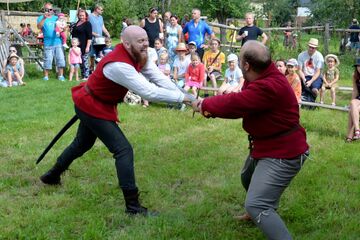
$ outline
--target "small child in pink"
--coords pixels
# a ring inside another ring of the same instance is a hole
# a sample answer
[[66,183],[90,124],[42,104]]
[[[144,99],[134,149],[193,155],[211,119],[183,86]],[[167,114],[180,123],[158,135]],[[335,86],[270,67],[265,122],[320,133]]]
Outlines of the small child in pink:
[[56,16],[58,16],[58,21],[57,19],[56,24],[55,31],[57,36],[60,37],[61,37],[63,46],[65,48],[69,48],[66,42],[67,40],[66,32],[65,30],[67,26],[66,18],[64,14],[62,13],[60,13]]
[[168,62],[169,56],[167,52],[163,52],[159,57],[159,62],[158,67],[160,71],[164,73],[164,75],[168,76],[169,77],[170,77],[170,73],[171,69],[170,64]]
[[204,64],[201,63],[199,55],[197,53],[193,53],[191,56],[191,63],[188,68],[185,75],[185,86],[184,88],[187,92],[190,88],[191,89],[194,96],[198,95],[197,94],[197,89],[201,87],[202,87],[203,82],[205,77],[205,69]]
[[76,38],[72,38],[71,42],[72,46],[69,51],[68,60],[68,61],[70,64],[70,70],[69,77],[69,81],[72,81],[72,79],[75,72],[76,81],[79,81],[79,76],[78,72],[80,65],[82,62],[81,54],[81,50],[78,46],[79,44],[79,40]]

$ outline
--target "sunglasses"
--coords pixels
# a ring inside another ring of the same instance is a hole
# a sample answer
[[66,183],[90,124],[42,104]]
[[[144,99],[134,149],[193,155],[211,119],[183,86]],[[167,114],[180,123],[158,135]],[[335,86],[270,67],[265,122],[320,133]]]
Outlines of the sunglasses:
[[52,12],[54,10],[50,8],[43,10],[46,12]]

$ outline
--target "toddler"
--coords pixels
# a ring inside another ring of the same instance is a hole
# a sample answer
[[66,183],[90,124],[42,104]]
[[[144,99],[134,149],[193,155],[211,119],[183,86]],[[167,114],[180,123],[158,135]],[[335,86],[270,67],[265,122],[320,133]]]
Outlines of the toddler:
[[225,78],[223,83],[220,87],[218,93],[220,95],[232,92],[240,92],[244,83],[244,80],[242,72],[238,66],[238,57],[234,54],[229,54],[228,58],[227,56],[228,67],[225,72]]
[[286,63],[286,70],[287,74],[286,77],[288,81],[294,92],[298,102],[300,102],[301,98],[302,89],[301,84],[300,78],[296,72],[298,65],[298,64],[297,60],[292,58],[293,59],[289,59]]
[[197,96],[197,89],[201,88],[202,86],[205,74],[205,69],[204,64],[201,63],[200,58],[198,54],[195,53],[191,55],[191,64],[189,65],[185,75],[185,86],[184,88],[187,92],[190,88],[191,89],[194,96]]
[[99,58],[96,59],[96,62],[100,62],[101,59],[108,54],[113,51],[114,47],[112,46],[112,42],[111,38],[106,37],[105,40],[105,47],[100,51]]
[[56,16],[58,16],[58,21],[57,19],[56,24],[55,31],[57,36],[60,37],[61,37],[64,49],[65,48],[69,48],[66,42],[67,40],[66,32],[65,30],[67,26],[67,20],[64,14],[62,13],[60,13]]
[[8,86],[10,87],[18,85],[25,85],[25,84],[22,80],[22,78],[20,74],[21,68],[20,64],[18,62],[19,58],[15,53],[11,53],[7,60],[6,68],[5,73],[6,71],[6,78],[8,82]]
[[70,70],[69,77],[69,81],[72,81],[73,76],[75,72],[75,75],[76,81],[79,81],[79,73],[78,75],[80,65],[82,62],[81,54],[81,50],[78,46],[79,44],[79,40],[76,38],[72,38],[71,43],[72,47],[70,48],[68,57],[68,61],[70,64]]
[[337,56],[333,54],[328,54],[325,58],[325,62],[327,66],[327,69],[323,76],[323,83],[322,87],[320,91],[320,103],[323,104],[324,102],[324,95],[326,90],[330,88],[332,103],[331,105],[335,106],[337,104],[335,103],[336,97],[336,90],[337,84],[336,84],[339,79],[339,71],[337,67],[340,63]]
[[188,43],[188,47],[189,53],[190,55],[196,52],[197,48],[196,43],[193,41],[192,41]]
[[171,71],[170,64],[168,62],[169,57],[168,53],[165,52],[161,54],[159,58],[159,62],[158,67],[160,70],[160,71],[164,73],[164,75],[168,76],[169,78],[170,74],[170,69]]

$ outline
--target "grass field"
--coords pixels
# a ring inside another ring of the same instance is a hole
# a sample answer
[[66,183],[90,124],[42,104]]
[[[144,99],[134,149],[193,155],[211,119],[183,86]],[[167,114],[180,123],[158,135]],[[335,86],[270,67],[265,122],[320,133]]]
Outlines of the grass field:
[[[78,82],[60,82],[52,78],[47,82],[41,81],[42,74],[30,67],[26,87],[0,89],[0,232],[0,239],[263,239],[263,235],[253,224],[235,222],[231,216],[243,212],[245,193],[241,185],[239,173],[247,154],[247,134],[241,129],[241,120],[203,119],[199,114],[193,118],[190,108],[183,112],[167,109],[164,104],[153,104],[147,109],[137,106],[120,105],[119,110],[122,129],[134,147],[137,183],[141,191],[141,199],[145,206],[160,211],[160,216],[155,218],[129,217],[124,214],[124,201],[118,187],[114,163],[111,155],[101,142],[97,141],[94,148],[73,163],[62,179],[63,185],[58,187],[46,186],[37,179],[54,163],[56,158],[71,141],[77,128],[73,126],[60,140],[39,165],[35,165],[36,159],[54,136],[74,114],[69,89]],[[307,131],[311,154],[303,168],[282,197],[279,212],[295,239],[334,239],[360,239],[359,221],[360,169],[359,142],[348,144],[344,143],[348,115],[343,112],[318,109],[314,111],[301,110],[301,122]],[[340,92],[338,96],[338,105],[343,106],[349,103],[350,92]],[[350,76],[345,74],[342,86],[351,85]],[[352,56],[344,56],[341,60],[349,65],[352,61]],[[344,64],[342,71],[351,73],[351,67]]]

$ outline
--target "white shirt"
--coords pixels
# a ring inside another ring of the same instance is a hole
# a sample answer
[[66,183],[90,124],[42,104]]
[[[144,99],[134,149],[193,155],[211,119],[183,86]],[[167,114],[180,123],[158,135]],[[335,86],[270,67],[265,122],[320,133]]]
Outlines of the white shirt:
[[303,72],[305,76],[313,76],[315,73],[317,69],[321,69],[320,70],[323,68],[324,60],[324,59],[322,55],[319,51],[317,51],[311,56],[309,55],[308,51],[303,51],[305,52],[300,53],[298,57],[299,69],[301,69]]
[[103,70],[105,77],[120,85],[121,85],[138,95],[147,100],[156,102],[182,102],[184,98],[184,93],[159,70],[153,61],[148,58],[146,65],[142,69],[140,73],[131,65],[126,63],[120,62],[113,62],[106,64]]

